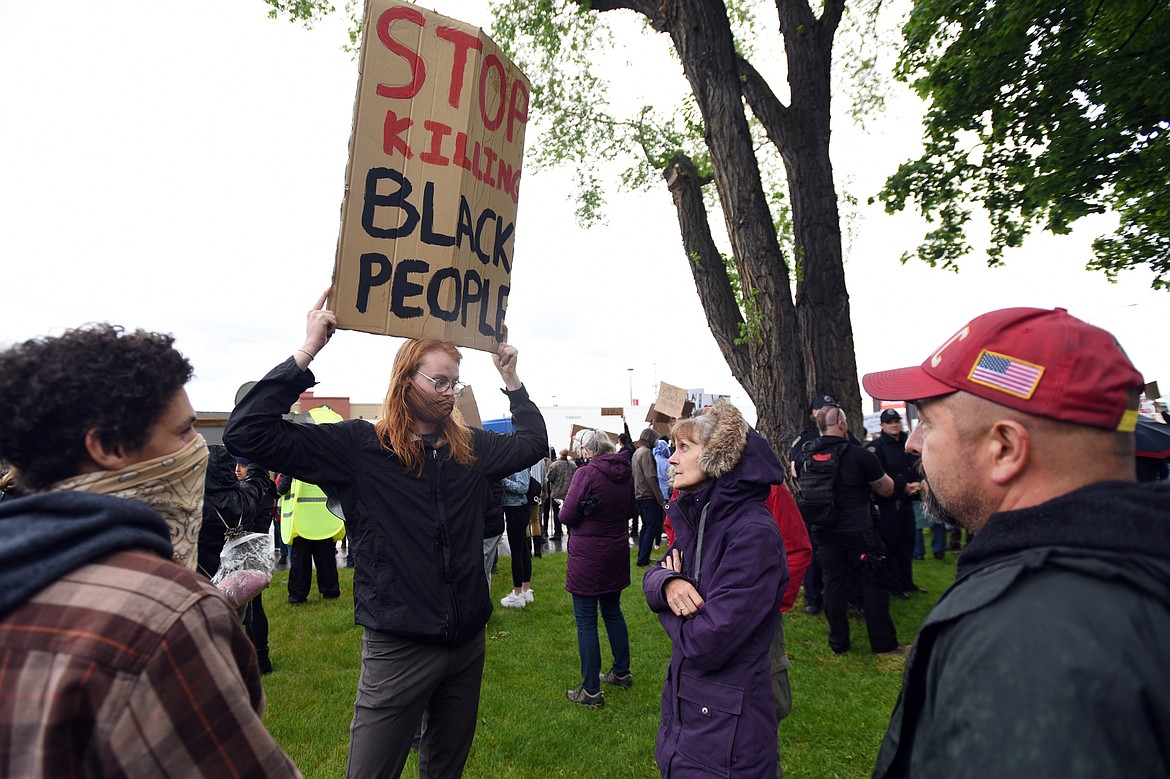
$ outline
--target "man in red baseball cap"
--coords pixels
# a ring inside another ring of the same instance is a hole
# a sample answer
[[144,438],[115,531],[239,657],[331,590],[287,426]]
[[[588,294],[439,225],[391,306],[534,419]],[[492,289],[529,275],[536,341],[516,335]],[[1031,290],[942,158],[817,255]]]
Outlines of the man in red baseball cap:
[[1134,431],[1143,380],[1112,335],[1058,310],[1015,308],[982,314],[954,334],[919,366],[865,375],[862,386],[875,399],[915,401],[921,417],[905,448],[921,456],[927,511],[978,533],[960,557],[957,579],[925,621],[906,667],[903,688],[875,766],[874,777],[1101,776],[1170,776],[1170,517],[1170,490],[1135,483]]

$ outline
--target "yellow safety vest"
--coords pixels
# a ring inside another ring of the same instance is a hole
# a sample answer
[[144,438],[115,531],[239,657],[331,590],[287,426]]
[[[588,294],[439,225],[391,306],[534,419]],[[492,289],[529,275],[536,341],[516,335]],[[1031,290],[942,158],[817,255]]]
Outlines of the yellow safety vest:
[[[281,500],[281,535],[285,544],[290,544],[297,536],[312,540],[322,540],[331,538],[335,541],[342,539],[346,532],[343,520],[328,510],[326,495],[318,486],[294,479],[287,494]],[[316,407],[307,412],[316,425],[343,421],[342,417],[329,407]]]
[[318,486],[294,479],[287,494],[281,498],[281,535],[285,544],[289,544],[297,537],[303,537],[310,540],[320,540],[332,538],[335,542],[345,536],[345,523],[327,508],[327,496]]

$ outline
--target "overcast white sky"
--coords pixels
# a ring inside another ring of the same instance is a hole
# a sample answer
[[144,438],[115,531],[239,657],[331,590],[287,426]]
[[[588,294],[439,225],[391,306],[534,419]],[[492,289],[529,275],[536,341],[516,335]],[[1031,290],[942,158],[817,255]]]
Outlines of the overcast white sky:
[[[199,411],[230,410],[237,388],[288,356],[302,341],[304,312],[330,282],[338,228],[357,66],[340,48],[346,37],[340,21],[311,30],[268,18],[261,0],[206,0],[196,5],[137,0],[63,1],[48,6],[25,2],[0,3],[0,253],[5,273],[0,292],[0,346],[96,320],[172,333],[197,370],[188,392]],[[721,393],[748,405],[712,340],[686,264],[667,189],[613,197],[607,226],[584,231],[575,226],[567,174],[524,174],[507,322],[520,353],[520,375],[541,405],[622,405],[630,394],[649,404],[656,381]],[[1129,273],[1116,285],[1083,270],[1091,239],[1108,227],[1106,219],[1061,239],[1038,235],[1009,256],[1009,267],[990,271],[974,256],[959,276],[897,261],[923,233],[919,221],[865,206],[846,265],[860,372],[917,364],[972,316],[1006,306],[1062,307],[1115,333],[1146,378],[1170,385],[1170,356],[1165,346],[1167,294],[1150,291],[1148,272]],[[839,120],[833,138],[837,179],[865,202],[899,161],[912,155],[920,134],[914,102],[904,99],[865,136]],[[321,395],[349,395],[354,402],[380,402],[398,339],[342,331],[313,365]],[[484,419],[507,411],[488,355],[466,349],[462,376],[475,386]],[[471,23],[489,25],[482,2],[448,0],[426,5]],[[658,76],[624,80],[621,94],[653,90],[681,74],[663,57]],[[639,58],[666,39],[639,44]]]

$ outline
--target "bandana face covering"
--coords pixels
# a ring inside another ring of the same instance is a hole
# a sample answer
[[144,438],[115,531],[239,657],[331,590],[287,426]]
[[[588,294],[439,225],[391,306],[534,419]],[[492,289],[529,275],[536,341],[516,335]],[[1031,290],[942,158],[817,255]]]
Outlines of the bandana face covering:
[[406,406],[412,417],[419,421],[430,424],[442,424],[452,413],[455,403],[455,397],[442,397],[435,399],[412,387],[412,390],[406,393],[405,400]]
[[195,439],[174,453],[137,463],[120,470],[89,473],[53,485],[50,490],[74,490],[137,500],[147,504],[164,518],[170,530],[174,561],[192,570],[196,569],[198,536],[202,520],[202,509],[208,451],[204,438],[197,434]]

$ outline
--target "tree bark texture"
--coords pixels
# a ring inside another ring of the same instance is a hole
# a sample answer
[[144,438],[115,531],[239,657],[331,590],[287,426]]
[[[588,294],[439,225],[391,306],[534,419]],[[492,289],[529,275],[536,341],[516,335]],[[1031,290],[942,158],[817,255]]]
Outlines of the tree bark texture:
[[717,189],[743,293],[753,299],[759,313],[757,326],[748,343],[751,357],[750,381],[744,385],[758,409],[758,428],[781,451],[799,425],[800,410],[806,402],[805,367],[789,280],[789,268],[781,251],[762,184],[753,143],[742,101],[734,40],[724,6],[707,0],[675,0],[660,4],[667,28],[702,116]]
[[752,362],[749,346],[736,343],[740,338],[743,319],[722,257],[712,237],[702,191],[704,184],[692,160],[680,152],[668,165],[664,174],[675,205],[688,263],[713,335],[736,380],[746,387],[752,381],[751,366]]
[[[827,0],[819,20],[804,0],[776,0],[788,60],[791,103],[783,105],[755,70],[737,55],[724,3],[706,0],[594,0],[595,11],[626,8],[644,15],[655,29],[669,34],[701,113],[718,194],[744,295],[753,299],[759,313],[758,327],[743,348],[734,344],[742,318],[713,241],[693,164],[679,154],[665,172],[676,208],[692,274],[713,333],[732,371],[757,406],[759,429],[784,457],[792,437],[807,425],[808,400],[815,395],[830,393],[846,408],[855,431],[860,433],[862,418],[848,298],[844,277],[839,215],[829,153],[831,44],[846,0]],[[745,98],[785,162],[793,216],[797,286],[793,297],[789,264],[781,251],[763,187],[743,102]]]
[[803,340],[811,358],[807,396],[831,394],[845,407],[855,433],[863,436],[862,411],[848,294],[845,282],[839,211],[830,155],[831,60],[834,37],[846,0],[827,0],[821,18],[816,18],[805,0],[777,0],[781,33],[785,42],[789,83],[792,96],[780,148],[784,160],[791,200],[798,276],[795,303]]

